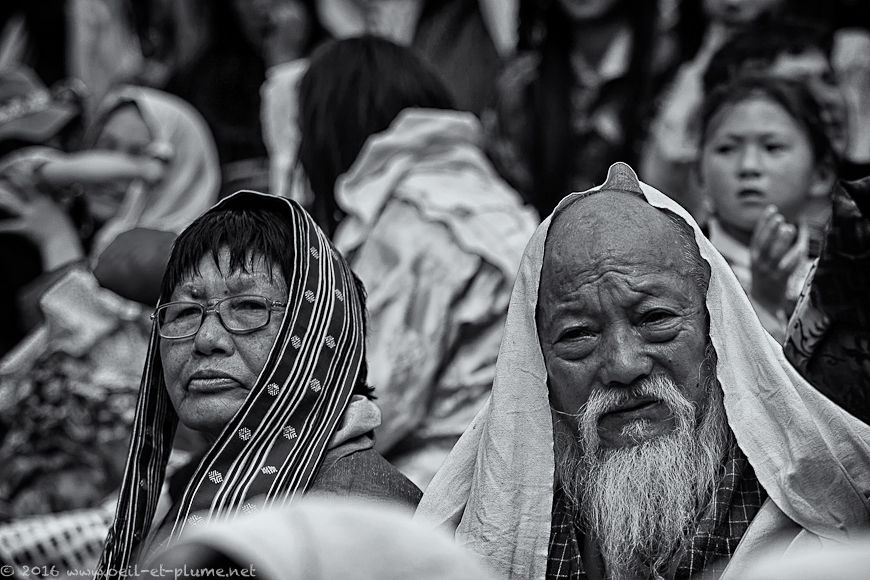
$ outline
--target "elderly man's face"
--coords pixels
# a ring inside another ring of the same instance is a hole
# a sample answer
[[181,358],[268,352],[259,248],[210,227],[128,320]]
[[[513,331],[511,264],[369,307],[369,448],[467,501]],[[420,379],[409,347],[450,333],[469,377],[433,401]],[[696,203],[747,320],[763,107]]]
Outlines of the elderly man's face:
[[[267,326],[246,334],[231,333],[221,323],[216,313],[212,312],[206,315],[197,333],[189,338],[172,340],[160,339],[160,352],[166,386],[173,405],[182,423],[211,437],[216,437],[240,408],[263,368],[278,333],[282,317],[281,312],[272,312]],[[169,300],[197,302],[204,305],[211,301],[237,295],[260,295],[271,301],[286,302],[286,284],[281,273],[274,273],[259,259],[248,265],[247,272],[230,272],[228,251],[225,247],[219,254],[219,264],[215,264],[210,254],[203,257],[198,266],[198,272],[179,284]]]
[[700,374],[707,342],[705,300],[690,273],[678,234],[663,213],[629,194],[604,192],[576,202],[550,228],[542,271],[539,297],[538,328],[550,384],[551,403],[557,411],[576,415],[596,391],[611,392],[613,403],[598,416],[596,427],[601,447],[617,448],[638,444],[675,430],[674,409],[656,396],[637,394],[646,378],[657,375],[670,380],[700,416],[706,400],[706,390],[700,386]]

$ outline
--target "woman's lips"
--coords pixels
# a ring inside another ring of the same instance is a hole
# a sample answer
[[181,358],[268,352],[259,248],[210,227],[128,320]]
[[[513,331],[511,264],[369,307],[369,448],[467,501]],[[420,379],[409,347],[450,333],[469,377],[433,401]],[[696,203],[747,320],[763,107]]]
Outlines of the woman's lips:
[[237,388],[241,385],[237,381],[229,377],[196,377],[189,380],[187,388],[188,392],[200,394],[209,394]]

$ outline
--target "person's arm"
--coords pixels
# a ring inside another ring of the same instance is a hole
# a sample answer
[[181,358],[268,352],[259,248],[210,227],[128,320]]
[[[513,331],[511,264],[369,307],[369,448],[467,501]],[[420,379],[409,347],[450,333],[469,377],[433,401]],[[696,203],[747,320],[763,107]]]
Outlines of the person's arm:
[[131,181],[135,179],[141,179],[147,182],[154,182],[162,177],[165,167],[164,152],[156,150],[139,156],[133,156],[113,151],[94,150],[74,153],[52,159],[41,165],[36,176],[40,183],[52,189],[56,189],[73,184],[86,184],[116,181]]

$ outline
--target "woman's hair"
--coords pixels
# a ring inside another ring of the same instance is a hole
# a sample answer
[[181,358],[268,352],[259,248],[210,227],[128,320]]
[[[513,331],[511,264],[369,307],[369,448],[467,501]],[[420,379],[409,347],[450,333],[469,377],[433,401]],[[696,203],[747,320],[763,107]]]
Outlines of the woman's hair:
[[369,36],[331,42],[317,49],[312,56],[309,67],[301,82],[299,92],[299,119],[301,135],[298,160],[307,177],[314,195],[314,215],[328,234],[332,235],[337,222],[334,188],[337,178],[350,169],[369,136],[386,130],[403,109],[412,107],[443,109],[454,109],[451,93],[434,71],[409,50],[386,40]]
[[771,101],[779,106],[802,127],[810,143],[816,164],[828,164],[836,171],[838,159],[823,121],[819,105],[809,90],[803,85],[795,81],[759,75],[748,75],[737,78],[730,83],[716,88],[706,96],[701,110],[700,125],[700,140],[701,148],[706,143],[713,119],[725,108],[750,99],[763,98]]
[[[286,283],[296,269],[293,249],[296,244],[294,233],[288,225],[287,218],[270,209],[262,207],[236,208],[210,210],[197,219],[179,235],[174,244],[161,286],[161,302],[168,301],[178,284],[191,276],[199,274],[199,262],[208,255],[218,264],[221,248],[228,248],[230,272],[247,272],[253,261],[261,259],[273,275],[279,272]],[[371,396],[372,390],[367,384],[367,365],[364,356],[354,393]],[[354,274],[355,289],[363,314],[363,335],[366,335],[366,290],[361,280]]]

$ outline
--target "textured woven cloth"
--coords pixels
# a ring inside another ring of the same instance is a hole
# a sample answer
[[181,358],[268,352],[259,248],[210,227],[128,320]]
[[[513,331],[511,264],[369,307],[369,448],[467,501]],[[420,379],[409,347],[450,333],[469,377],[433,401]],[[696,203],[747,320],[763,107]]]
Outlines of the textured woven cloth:
[[870,177],[854,182],[844,182],[834,189],[833,213],[821,255],[806,283],[789,324],[784,350],[792,364],[820,391],[865,423],[870,423],[870,301],[867,290],[870,285],[870,182]]
[[[639,181],[629,166],[620,163],[613,165],[598,195],[613,191],[639,192],[652,206],[669,210],[692,227],[701,257],[710,264],[711,274],[706,298],[710,338],[718,357],[716,376],[722,388],[727,419],[736,440],[773,505],[784,520],[794,522],[802,537],[831,541],[845,540],[870,523],[870,429],[820,394],[787,361],[779,344],[763,329],[749,301],[724,259],[716,251],[688,213],[665,195]],[[416,516],[432,525],[454,528],[456,538],[509,578],[542,579],[546,574],[554,492],[553,431],[547,384],[547,373],[536,329],[535,312],[546,238],[551,218],[546,219],[538,229],[526,249],[509,308],[491,398],[466,431],[426,491]],[[572,194],[559,205],[563,206],[581,194]],[[742,550],[738,548],[732,558],[732,564]],[[754,530],[751,524],[744,539]]]
[[[350,427],[341,423],[350,402],[364,356],[364,311],[349,267],[308,214],[291,200],[249,192],[239,192],[219,202],[212,210],[261,206],[283,215],[294,236],[292,251],[296,268],[287,281],[287,309],[266,363],[241,408],[226,426],[202,460],[182,494],[156,533],[173,542],[186,528],[254,509],[254,497],[268,505],[282,505],[303,494],[314,477],[337,429]],[[141,384],[128,460],[114,523],[108,535],[100,564],[102,574],[117,574],[134,564],[154,516],[178,419],[166,390],[158,349],[159,339],[155,322]]]

